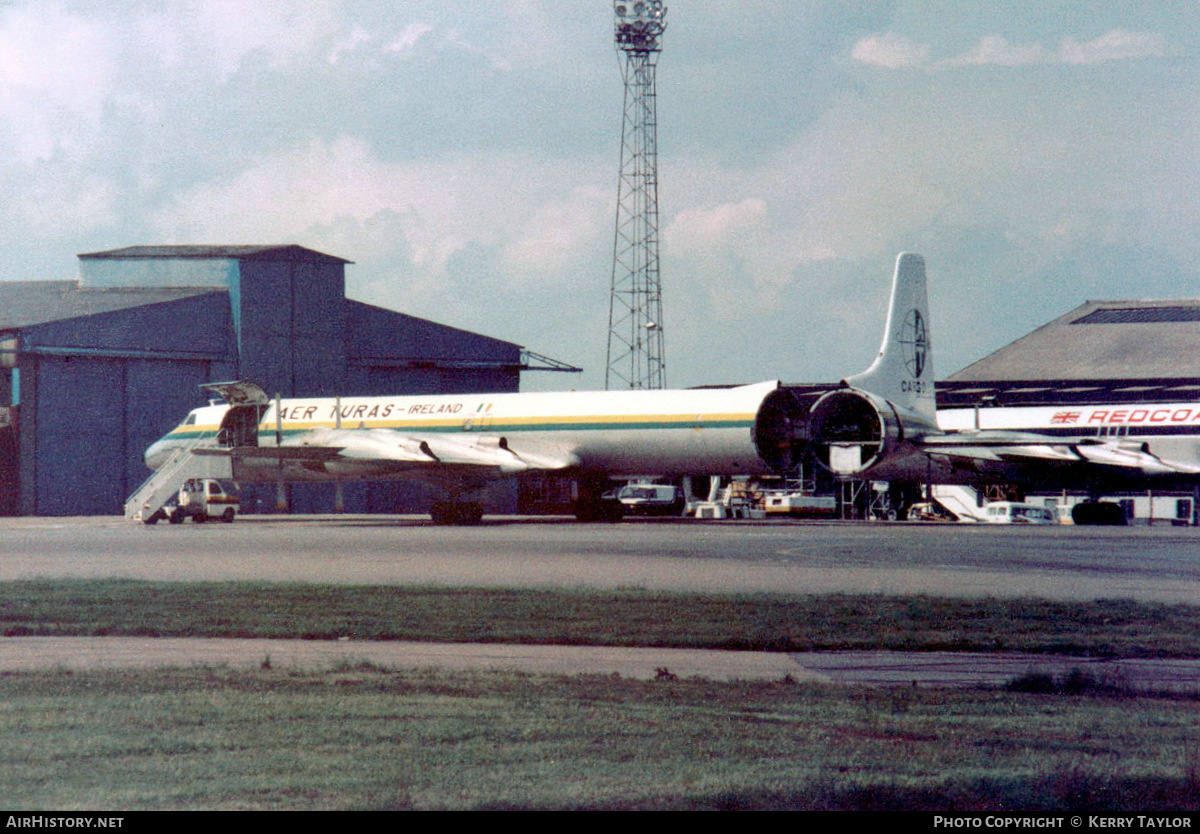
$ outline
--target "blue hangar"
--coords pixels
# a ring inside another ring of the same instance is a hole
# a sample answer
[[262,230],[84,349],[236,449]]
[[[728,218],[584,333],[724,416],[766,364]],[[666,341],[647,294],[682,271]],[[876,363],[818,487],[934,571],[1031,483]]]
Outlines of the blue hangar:
[[[199,384],[234,379],[254,380],[271,394],[299,397],[517,391],[526,355],[521,346],[346,299],[344,270],[349,261],[295,245],[256,246],[158,246],[134,247],[79,255],[78,281],[0,281],[0,515],[59,515],[120,514],[124,500],[150,474],[141,459],[144,449],[206,398]],[[420,485],[384,483],[346,486],[345,508],[353,513],[422,510],[426,498]],[[296,512],[332,511],[333,489],[316,484],[291,486],[290,506]],[[275,489],[259,487],[257,496],[250,487],[243,503],[275,506]]]

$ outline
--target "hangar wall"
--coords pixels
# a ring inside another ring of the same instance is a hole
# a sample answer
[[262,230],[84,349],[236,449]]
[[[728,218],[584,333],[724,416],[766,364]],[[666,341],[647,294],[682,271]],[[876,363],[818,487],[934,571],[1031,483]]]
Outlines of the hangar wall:
[[[149,473],[141,459],[144,449],[205,399],[200,383],[247,378],[282,396],[346,396],[388,393],[450,393],[518,390],[522,347],[344,298],[344,260],[297,246],[189,247],[133,247],[81,255],[78,282],[0,282],[0,354],[5,371],[1,391],[10,425],[0,424],[0,513],[42,515],[114,514]],[[364,485],[345,492],[349,511],[388,511],[399,501],[407,508],[428,500],[420,488]],[[293,512],[333,510],[333,486],[313,484],[290,487]],[[273,486],[261,506],[274,508]]]

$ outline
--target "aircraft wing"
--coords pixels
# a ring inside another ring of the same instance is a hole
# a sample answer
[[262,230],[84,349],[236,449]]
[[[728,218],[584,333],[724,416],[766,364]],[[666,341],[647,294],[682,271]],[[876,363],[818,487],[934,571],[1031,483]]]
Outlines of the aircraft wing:
[[320,428],[289,437],[278,447],[263,446],[238,449],[235,454],[246,457],[319,462],[352,461],[391,463],[398,469],[412,468],[429,470],[464,468],[481,471],[491,468],[501,475],[513,475],[531,471],[548,471],[565,469],[580,463],[573,454],[559,449],[527,443],[510,445],[506,438],[487,434],[465,434],[450,436],[434,434],[413,434],[387,429],[332,429]]
[[926,453],[949,462],[968,461],[983,463],[1030,464],[1038,463],[1089,464],[1128,471],[1135,470],[1148,475],[1198,474],[1200,469],[1192,465],[1163,459],[1151,452],[1146,444],[1091,438],[1066,440],[1042,435],[1017,432],[981,431],[929,436],[922,440],[922,450]]

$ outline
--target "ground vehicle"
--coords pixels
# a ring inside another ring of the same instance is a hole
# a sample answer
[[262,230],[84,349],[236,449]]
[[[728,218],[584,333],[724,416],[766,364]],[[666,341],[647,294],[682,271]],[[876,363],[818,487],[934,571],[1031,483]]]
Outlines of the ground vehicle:
[[937,502],[920,502],[912,505],[908,512],[908,519],[914,521],[947,522],[954,522],[958,520],[956,516]]
[[615,496],[622,506],[625,514],[630,515],[681,515],[685,504],[681,491],[677,487],[669,485],[631,484],[619,489]]
[[211,519],[218,519],[227,523],[231,523],[240,511],[240,499],[235,488],[228,488],[216,479],[192,478],[184,482],[179,491],[173,506],[169,505],[160,510],[149,518],[146,523],[153,524],[162,518],[167,518],[171,524],[178,524],[190,517],[196,523],[201,523]]
[[635,516],[653,516],[682,515],[685,505],[682,491],[677,487],[669,485],[641,484],[629,484],[622,487],[609,490],[603,493],[600,499],[600,507],[601,517],[609,521],[617,521],[626,515]]
[[985,509],[986,517],[986,523],[1007,524],[1056,524],[1054,513],[1045,507],[1033,504],[1017,502],[1000,501],[988,504]]

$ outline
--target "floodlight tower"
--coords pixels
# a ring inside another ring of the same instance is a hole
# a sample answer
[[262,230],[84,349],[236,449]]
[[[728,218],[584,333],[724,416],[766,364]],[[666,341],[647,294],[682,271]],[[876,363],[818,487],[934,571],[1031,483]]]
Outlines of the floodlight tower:
[[611,291],[605,388],[658,389],[665,387],[664,342],[658,242],[656,103],[656,63],[665,26],[666,8],[662,0],[614,0],[615,44],[624,75],[624,113]]

